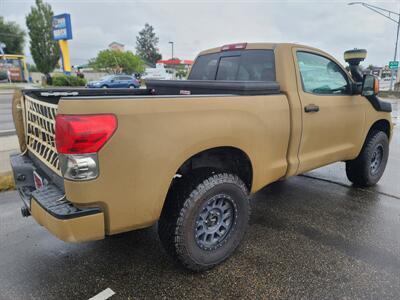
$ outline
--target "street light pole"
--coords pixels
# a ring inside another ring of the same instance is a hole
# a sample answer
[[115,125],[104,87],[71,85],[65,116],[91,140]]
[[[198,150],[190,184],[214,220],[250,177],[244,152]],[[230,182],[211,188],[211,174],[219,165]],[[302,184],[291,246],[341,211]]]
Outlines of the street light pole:
[[[397,57],[398,40],[399,36],[400,26],[400,14],[380,7],[368,4],[364,2],[351,2],[347,4],[350,5],[354,5],[359,4],[379,14],[396,23],[397,25],[396,41],[395,46],[394,57],[394,61],[396,61]],[[393,83],[394,69],[391,69],[390,92],[391,91],[393,90]],[[396,19],[395,19],[391,16],[393,15],[397,17]],[[397,76],[399,76],[398,72],[397,71]]]
[[[398,42],[400,26],[400,15],[399,13],[399,18],[397,22],[397,28],[396,41],[394,57],[394,61],[396,61],[397,57]],[[390,91],[394,90],[393,89],[393,83],[394,69],[391,69],[391,74],[390,87]],[[399,74],[397,68],[397,73],[396,78],[398,78]]]
[[174,57],[174,43],[175,42],[171,41],[168,43],[171,44],[172,51],[172,55],[171,59],[175,58]]

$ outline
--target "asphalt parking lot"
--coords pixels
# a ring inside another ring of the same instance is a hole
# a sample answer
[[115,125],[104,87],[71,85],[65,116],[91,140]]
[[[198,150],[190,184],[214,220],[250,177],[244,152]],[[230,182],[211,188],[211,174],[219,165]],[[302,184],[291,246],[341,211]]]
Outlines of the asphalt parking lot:
[[114,236],[102,241],[79,244],[70,244],[57,240],[31,218],[24,219],[20,215],[20,201],[15,191],[0,193],[0,299],[87,299],[110,287],[116,294],[110,299],[209,298],[227,299],[232,298],[360,299],[399,299],[400,292],[400,131],[397,126],[391,146],[390,158],[386,172],[378,186],[370,189],[353,188],[345,178],[344,164],[339,163],[299,176],[275,183],[265,188],[253,196],[251,225],[244,241],[233,257],[219,267],[201,274],[188,272],[173,264],[161,247],[154,228]]

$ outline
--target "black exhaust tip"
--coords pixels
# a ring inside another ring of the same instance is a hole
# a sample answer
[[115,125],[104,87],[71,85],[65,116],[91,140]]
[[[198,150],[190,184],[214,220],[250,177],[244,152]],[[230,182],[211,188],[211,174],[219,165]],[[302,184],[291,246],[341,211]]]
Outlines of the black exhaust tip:
[[29,217],[31,214],[28,208],[24,206],[22,207],[21,208],[21,213],[23,217]]

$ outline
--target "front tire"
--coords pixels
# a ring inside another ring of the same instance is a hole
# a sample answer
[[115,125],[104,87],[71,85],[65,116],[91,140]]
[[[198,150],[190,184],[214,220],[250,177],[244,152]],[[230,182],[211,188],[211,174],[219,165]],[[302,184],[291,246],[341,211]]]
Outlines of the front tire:
[[346,162],[346,174],[348,179],[353,183],[358,186],[366,187],[374,185],[379,181],[383,174],[387,163],[389,151],[389,143],[387,135],[383,131],[374,130],[368,135],[364,145],[359,155],[356,159]]
[[162,243],[165,249],[171,256],[185,267],[194,271],[203,271],[214,267],[228,258],[238,246],[243,237],[248,225],[250,210],[247,187],[235,174],[220,173],[207,178],[191,190],[185,190],[185,186],[191,186],[184,183],[175,187],[175,191],[168,195],[174,197],[168,199],[164,208],[158,224],[158,232]]

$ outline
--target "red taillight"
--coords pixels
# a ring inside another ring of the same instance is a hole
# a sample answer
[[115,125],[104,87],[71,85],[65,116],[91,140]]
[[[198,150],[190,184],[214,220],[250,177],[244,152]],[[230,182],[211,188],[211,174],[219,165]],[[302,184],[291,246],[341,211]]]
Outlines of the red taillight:
[[238,50],[245,49],[247,45],[247,43],[238,43],[236,44],[231,44],[225,45],[221,47],[221,51]]
[[56,118],[55,140],[58,153],[65,154],[76,154],[93,153],[98,152],[101,148],[113,134],[117,127],[117,118],[113,115],[57,115]]

